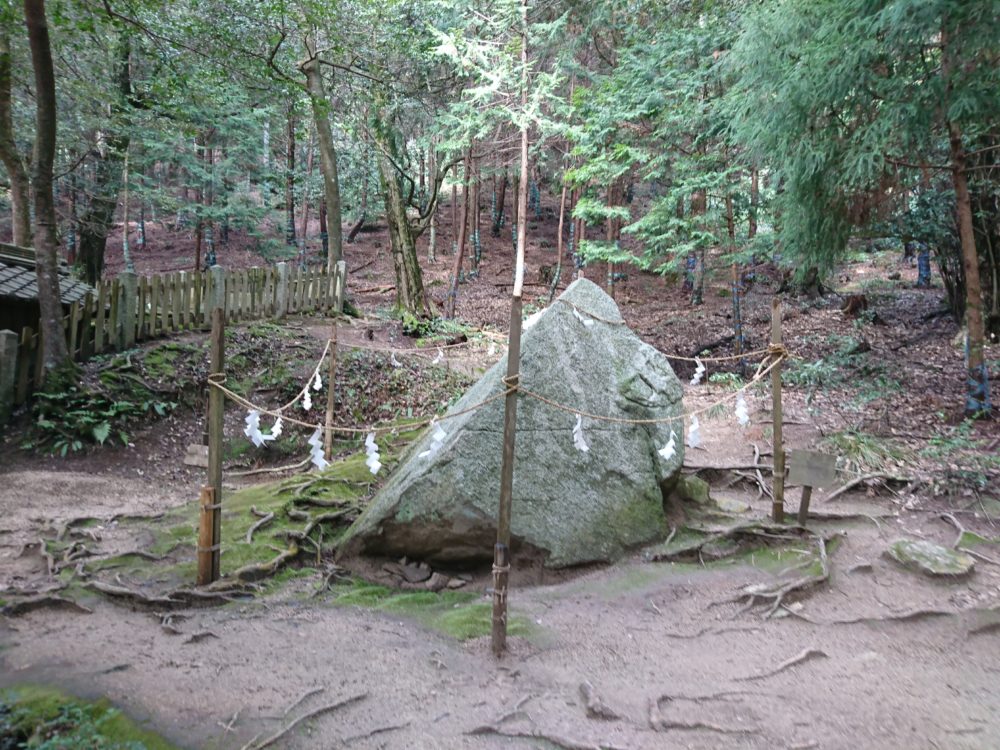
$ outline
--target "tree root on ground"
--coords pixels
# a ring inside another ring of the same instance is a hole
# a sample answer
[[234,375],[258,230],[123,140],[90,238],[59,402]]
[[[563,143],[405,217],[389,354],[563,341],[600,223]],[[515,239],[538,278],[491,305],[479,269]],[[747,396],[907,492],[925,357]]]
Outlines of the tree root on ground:
[[723,541],[732,541],[739,542],[745,538],[762,540],[766,543],[777,541],[790,541],[799,542],[815,536],[810,531],[797,527],[774,525],[764,522],[753,522],[740,524],[717,531],[706,533],[705,537],[679,546],[673,550],[667,549],[669,542],[664,545],[663,551],[650,555],[650,561],[687,561],[700,559],[702,551],[707,547],[712,547]]
[[580,692],[585,704],[586,715],[590,718],[594,719],[609,720],[616,720],[621,717],[612,709],[598,696],[594,687],[589,681],[585,681],[580,686]]
[[247,531],[245,538],[247,544],[252,543],[252,539],[253,533],[267,525],[273,521],[276,513],[272,512],[264,513],[257,510],[255,506],[250,507],[251,514],[259,518]]
[[[262,750],[273,745],[301,723],[319,716],[352,704],[367,698],[369,693],[361,693],[342,700],[319,707],[300,716],[291,722],[282,729],[265,739],[258,741],[259,735],[243,746],[240,750]],[[298,704],[303,699],[299,699]]]
[[749,681],[769,678],[795,666],[816,658],[826,658],[829,656],[823,651],[816,648],[807,648],[796,655],[788,659],[772,669],[764,672],[735,679],[743,681]]
[[906,485],[914,482],[913,478],[900,476],[891,475],[883,472],[872,472],[854,478],[832,492],[824,498],[823,502],[830,502],[861,484],[876,479],[884,480],[884,482],[892,482]]
[[924,608],[918,608],[888,615],[870,616],[832,620],[819,620],[782,606],[782,611],[788,615],[817,626],[838,625],[871,624],[885,622],[909,622],[936,617],[960,615],[961,611],[954,610],[944,610]]
[[[246,565],[236,570],[229,578],[242,582],[252,582],[273,575],[288,563],[296,558],[300,552],[300,546],[294,541],[290,541],[288,549],[281,552],[270,560],[262,563],[255,563]],[[218,584],[224,584],[231,587],[230,579],[222,579],[207,587],[210,591]]]
[[755,728],[731,727],[726,727],[702,721],[695,721],[691,722],[666,719],[660,712],[660,701],[665,698],[650,698],[648,709],[648,721],[650,728],[657,732],[670,730],[709,731],[721,734],[736,735],[757,734],[761,731]]
[[88,589],[101,593],[116,599],[131,601],[133,604],[161,609],[166,608],[187,607],[196,605],[219,604],[238,601],[237,597],[247,594],[246,590],[234,588],[230,581],[222,581],[216,582],[230,587],[225,589],[195,591],[187,589],[178,589],[159,596],[150,596],[128,587],[100,581],[91,581],[83,585]]
[[480,735],[494,735],[499,737],[533,739],[541,740],[564,750],[618,750],[617,746],[608,743],[583,741],[578,740],[536,729],[522,730],[507,730],[495,725],[483,725],[470,730],[466,734],[475,736]]
[[815,537],[818,545],[820,569],[819,573],[805,575],[790,581],[778,581],[770,583],[762,583],[748,584],[741,589],[737,596],[727,601],[732,602],[745,601],[745,610],[753,607],[757,604],[759,599],[771,601],[771,605],[764,617],[769,618],[781,607],[786,596],[810,589],[828,581],[830,573],[829,562],[826,546],[826,540],[821,537]]
[[66,609],[88,614],[92,613],[92,610],[68,598],[50,594],[46,594],[25,599],[7,604],[0,609],[0,615],[8,617],[15,617],[48,607]]

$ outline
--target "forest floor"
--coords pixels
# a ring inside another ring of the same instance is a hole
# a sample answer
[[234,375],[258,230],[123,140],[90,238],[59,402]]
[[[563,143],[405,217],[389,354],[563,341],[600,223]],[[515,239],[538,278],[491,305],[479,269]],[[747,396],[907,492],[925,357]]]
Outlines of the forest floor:
[[[757,536],[716,553],[658,562],[648,549],[614,565],[559,572],[514,569],[511,652],[497,662],[482,628],[488,577],[477,573],[459,592],[395,594],[352,581],[328,586],[336,569],[328,558],[291,572],[255,598],[212,608],[117,602],[84,590],[75,599],[90,612],[48,606],[0,619],[0,685],[51,684],[85,698],[105,696],[182,748],[255,748],[305,714],[339,703],[281,736],[272,747],[445,748],[563,747],[568,748],[992,748],[1000,745],[1000,694],[994,689],[1000,662],[995,640],[1000,632],[1000,424],[961,421],[964,382],[957,326],[940,312],[943,291],[914,289],[915,271],[888,252],[856,255],[834,278],[839,295],[866,294],[869,314],[854,318],[840,312],[841,297],[786,298],[783,334],[793,358],[786,369],[785,440],[789,449],[812,447],[838,455],[852,488],[828,501],[832,487],[814,494],[810,537],[771,543]],[[28,429],[23,423],[5,438],[0,483],[0,598],[17,603],[16,591],[58,589],[36,542],[82,517],[80,542],[114,552],[139,548],[179,556],[191,553],[189,540],[164,551],[154,545],[157,517],[190,506],[204,477],[182,461],[188,442],[199,442],[202,425],[200,401],[137,429],[127,445],[56,457],[15,450]],[[397,390],[383,388],[385,358],[344,360],[364,409],[338,404],[338,416],[364,422],[389,403],[391,416],[418,414],[446,402],[498,356],[509,311],[512,255],[506,229],[504,241],[486,238],[480,276],[459,288],[458,317],[468,325],[470,347],[448,351],[445,376],[431,368],[429,354],[402,356],[405,373]],[[694,307],[677,282],[632,272],[615,289],[628,325],[665,354],[696,355],[732,332],[727,267],[707,279],[704,305]],[[705,478],[738,525],[765,518],[771,506],[750,469],[758,447],[766,464],[771,433],[769,398],[764,390],[750,391],[751,426],[736,430],[728,412],[702,419],[703,446],[685,452],[685,470]],[[347,247],[350,294],[366,317],[341,327],[342,342],[410,349],[413,343],[389,316],[393,279],[384,231],[374,231]],[[974,573],[960,578],[929,578],[902,568],[883,553],[900,536],[970,549],[976,560]],[[293,382],[307,378],[329,332],[327,320],[307,318],[287,322],[286,342],[270,353],[247,353],[255,366],[274,367],[268,356],[287,357]],[[777,272],[762,268],[744,303],[749,349],[766,345]],[[707,383],[685,387],[687,409],[708,405],[730,391],[734,377],[709,367]],[[547,291],[538,268],[555,264],[555,250],[530,243],[527,304],[543,306]],[[768,618],[773,596],[748,607],[744,586],[805,581]],[[163,232],[162,246],[140,261],[140,272],[168,269],[188,239]],[[452,254],[423,265],[431,295],[443,306]],[[274,475],[236,478],[231,471],[260,465],[235,447],[228,455],[226,486],[247,488]],[[135,565],[100,570],[107,583],[139,588]],[[254,254],[244,247],[230,258],[220,249],[221,265],[252,265]],[[226,417],[231,444],[242,443],[242,417],[235,410]],[[547,213],[530,235],[554,241],[554,218]],[[273,463],[297,462],[305,450],[297,443]],[[451,611],[479,617],[455,629]],[[795,511],[800,489],[789,488],[786,508]],[[817,557],[818,539],[826,539],[827,566]],[[681,360],[677,374],[687,381],[692,365]],[[996,376],[1000,346],[987,353]],[[446,211],[439,237],[450,238]],[[603,284],[604,269],[587,275]]]

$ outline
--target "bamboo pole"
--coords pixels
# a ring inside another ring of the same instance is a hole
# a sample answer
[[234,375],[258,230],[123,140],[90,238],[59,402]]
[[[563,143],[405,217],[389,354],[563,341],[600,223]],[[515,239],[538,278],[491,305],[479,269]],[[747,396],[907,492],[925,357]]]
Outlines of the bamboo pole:
[[335,381],[337,358],[338,320],[334,318],[332,329],[331,344],[329,353],[330,357],[327,376],[327,401],[325,419],[324,454],[327,461],[332,461],[332,425],[335,400]]
[[[222,477],[224,426],[224,394],[217,388],[209,386],[208,403],[208,432],[209,436],[208,479],[207,485],[214,492],[212,520],[211,555],[211,581],[218,580],[220,573],[220,552],[219,548],[221,525]],[[224,372],[224,335],[225,325],[223,308],[216,308],[212,310],[212,324],[210,344],[210,378],[221,378]]]
[[[773,438],[773,505],[772,512],[773,520],[777,523],[782,523],[784,514],[784,489],[785,457],[782,439],[782,402],[781,365],[779,361],[771,371],[772,397]],[[782,315],[780,298],[776,297],[772,301],[772,318],[771,341],[773,346],[780,347],[782,343],[781,319]]]
[[213,559],[214,519],[215,492],[213,488],[208,486],[203,486],[200,493],[199,504],[199,529],[197,551],[197,578],[196,582],[198,586],[208,585],[216,580],[213,576]]
[[[497,534],[497,540],[494,548],[492,625],[491,642],[493,654],[499,659],[506,650],[508,607],[508,587],[510,564],[511,514],[517,407],[517,386],[519,382],[520,348],[522,324],[522,295],[527,225],[528,133],[526,123],[521,129],[521,166],[518,190],[517,248],[509,334],[506,385],[509,390],[505,399],[503,440]],[[527,109],[527,0],[521,0],[521,101],[523,109]]]

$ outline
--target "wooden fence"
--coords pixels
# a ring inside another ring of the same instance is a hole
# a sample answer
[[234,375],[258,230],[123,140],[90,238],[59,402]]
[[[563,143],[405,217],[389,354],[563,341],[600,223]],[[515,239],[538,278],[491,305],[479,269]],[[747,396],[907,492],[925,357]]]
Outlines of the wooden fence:
[[[142,341],[187,331],[206,330],[210,327],[211,310],[220,307],[225,310],[226,321],[231,323],[342,309],[346,279],[346,265],[342,262],[337,264],[332,274],[324,267],[295,268],[284,262],[272,267],[228,270],[216,266],[205,272],[176,272],[147,277],[125,272],[112,280],[103,281],[81,301],[70,305],[64,323],[69,349],[74,361],[83,361],[96,354],[127,349]],[[40,382],[42,350],[40,332],[26,326],[18,335],[6,330],[0,334],[0,422],[7,406],[23,404]]]

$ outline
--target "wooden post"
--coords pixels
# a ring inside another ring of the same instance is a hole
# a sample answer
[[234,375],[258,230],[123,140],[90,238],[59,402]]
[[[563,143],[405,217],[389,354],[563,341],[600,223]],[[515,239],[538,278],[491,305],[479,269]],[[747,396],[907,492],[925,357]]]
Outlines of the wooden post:
[[[504,422],[497,538],[494,550],[493,581],[494,590],[493,597],[491,644],[494,655],[499,658],[506,650],[513,477],[515,450],[517,402],[520,368],[520,350],[522,326],[522,302],[527,226],[527,196],[529,139],[527,124],[521,126],[520,173],[516,203],[518,208],[515,268],[508,347],[507,374],[504,382],[509,390],[505,398]],[[521,26],[521,110],[527,110],[528,94],[527,62],[528,58],[527,23],[527,0],[520,0]]]
[[807,525],[809,507],[811,498],[812,487],[808,485],[802,487],[801,499],[798,511],[797,520],[799,526],[804,527]]
[[[502,655],[506,649],[507,597],[510,560],[510,538],[513,472],[516,430],[517,392],[512,390],[505,399],[500,495],[497,536],[494,552],[493,580],[492,649],[496,656]],[[519,377],[522,301],[521,296],[514,296],[512,300],[506,383],[508,388],[517,384]]]
[[329,354],[330,356],[327,377],[327,400],[325,420],[324,454],[327,461],[332,461],[332,426],[335,397],[335,379],[337,359],[338,320],[334,318],[332,329],[331,345]]
[[[781,367],[780,361],[771,371],[772,398],[773,438],[773,497],[772,518],[777,523],[783,523],[784,509],[784,490],[785,458],[782,440],[782,418]],[[776,297],[772,301],[772,318],[771,343],[775,346],[781,346],[782,340],[781,319],[782,315],[780,298]]]
[[126,349],[134,346],[136,339],[138,276],[135,272],[127,271],[118,275],[121,300],[118,309],[118,317],[116,321],[118,349]]
[[276,265],[277,271],[277,283],[275,291],[275,305],[274,316],[279,319],[285,318],[289,310],[289,292],[290,270],[289,266],[287,262],[281,262]]
[[15,402],[18,350],[18,334],[11,330],[2,330],[0,334],[0,424],[5,423],[13,410]]
[[213,557],[216,552],[213,548],[215,535],[215,511],[213,507],[215,503],[215,492],[213,488],[208,486],[203,486],[200,493],[199,504],[199,529],[197,549],[197,578],[196,585],[201,586],[208,585],[216,580],[214,573],[214,561]]
[[[213,490],[212,537],[211,581],[218,580],[220,573],[220,542],[221,520],[223,445],[224,433],[224,393],[210,384],[208,398],[208,426],[209,442],[208,479],[207,486]],[[220,378],[224,372],[224,309],[217,307],[211,311],[212,324],[210,344],[210,371],[209,378]]]

